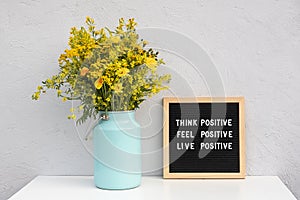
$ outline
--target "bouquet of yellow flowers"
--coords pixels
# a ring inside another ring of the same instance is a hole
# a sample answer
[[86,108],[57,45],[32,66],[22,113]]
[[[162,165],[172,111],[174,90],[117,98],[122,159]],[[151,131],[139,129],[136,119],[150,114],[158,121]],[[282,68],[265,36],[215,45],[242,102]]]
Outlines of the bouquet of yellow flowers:
[[37,91],[32,95],[32,99],[38,100],[41,93],[46,93],[47,88],[56,90],[58,96],[64,102],[68,100],[79,100],[80,104],[75,108],[71,108],[71,115],[68,116],[69,119],[76,119],[75,111],[82,112],[82,116],[76,121],[79,123],[85,122],[88,118],[92,117],[96,118],[100,111],[123,111],[136,109],[145,99],[167,88],[164,84],[170,82],[170,75],[166,74],[161,76],[157,73],[157,68],[160,64],[164,64],[163,60],[158,58],[158,52],[151,49],[146,49],[147,42],[139,38],[135,28],[137,24],[134,19],[130,19],[126,23],[123,18],[119,19],[119,24],[114,31],[107,28],[96,29],[93,18],[87,17],[86,22],[87,28],[83,27],[79,29],[72,27],[70,33],[69,46],[59,58],[59,73],[44,81],[37,87]]

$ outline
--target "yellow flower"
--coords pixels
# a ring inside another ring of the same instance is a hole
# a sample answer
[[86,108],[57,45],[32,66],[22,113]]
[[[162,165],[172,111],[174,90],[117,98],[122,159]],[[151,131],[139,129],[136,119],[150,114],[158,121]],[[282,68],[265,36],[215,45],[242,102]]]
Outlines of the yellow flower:
[[109,77],[105,76],[103,76],[103,78],[104,82],[110,86],[112,85],[112,81]]
[[62,92],[61,90],[57,90],[57,95],[60,96]]
[[96,89],[100,89],[102,87],[103,83],[103,80],[100,76],[94,83],[94,85]]
[[42,86],[38,86],[37,89],[38,90],[42,90],[44,88]]
[[149,89],[151,87],[149,86],[151,85],[148,84],[144,85],[145,90],[146,89]]
[[53,80],[49,78],[46,80],[46,83],[52,85],[53,84]]
[[154,58],[148,57],[146,59],[145,57],[145,62],[146,66],[150,68],[150,69],[154,69],[157,65],[157,62]]
[[69,58],[79,56],[79,54],[76,49],[69,49],[71,50],[66,49],[65,51],[68,58],[69,56]]
[[89,73],[91,77],[96,78],[97,77],[101,77],[103,74],[103,70],[99,70],[95,71],[90,71],[90,73]]
[[116,43],[120,42],[120,38],[118,37],[112,37],[110,38],[112,42],[112,43]]
[[76,33],[74,32],[77,30],[76,27],[71,27],[71,29],[70,34]]
[[94,19],[88,16],[86,18],[86,23],[89,24],[94,24]]
[[155,94],[159,92],[160,91],[157,87],[153,87],[151,90],[151,93]]
[[69,114],[68,119],[74,119],[75,120],[76,119],[76,115],[74,114],[71,115],[70,116]]
[[86,67],[83,67],[80,72],[80,76],[85,76],[89,71],[90,70]]
[[84,117],[77,120],[81,125],[86,119],[84,116],[92,116],[94,111],[98,111],[105,110],[110,111],[114,109],[113,101],[118,100],[120,103],[119,110],[130,110],[138,107],[142,100],[153,95],[166,88],[164,84],[169,81],[170,76],[166,75],[160,76],[156,69],[160,64],[164,64],[162,60],[158,58],[158,52],[153,50],[144,48],[147,42],[139,39],[138,35],[135,30],[137,24],[134,19],[130,19],[126,22],[122,17],[119,21],[119,25],[114,31],[107,28],[96,29],[93,18],[86,17],[86,27],[75,28],[71,28],[68,47],[60,56],[58,62],[60,68],[59,73],[43,81],[32,96],[33,101],[39,99],[40,95],[44,93],[49,89],[53,89],[59,98],[64,102],[77,98],[81,100],[79,105],[70,109],[68,119],[76,119],[76,114],[81,111]]
[[128,83],[131,84],[132,84],[133,80],[132,76],[129,76],[128,79]]
[[36,92],[32,95],[32,99],[37,100],[38,100],[40,96],[40,92]]
[[125,68],[119,68],[121,69],[117,70],[116,74],[120,77],[122,77],[128,73],[129,71],[129,69]]
[[149,44],[149,42],[144,40],[143,42],[143,46],[147,46],[145,45]]
[[115,94],[116,92],[117,94],[122,92],[123,87],[122,84],[118,83],[120,84],[115,84],[114,87]]
[[134,18],[130,18],[132,19],[129,19],[127,24],[126,25],[127,29],[129,29],[133,30],[137,24],[134,20]]

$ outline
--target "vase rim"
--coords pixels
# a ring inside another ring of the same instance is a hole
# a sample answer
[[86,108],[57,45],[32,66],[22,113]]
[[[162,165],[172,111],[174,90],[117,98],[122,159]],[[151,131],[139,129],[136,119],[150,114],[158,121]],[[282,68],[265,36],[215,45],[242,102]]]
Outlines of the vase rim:
[[132,113],[136,111],[137,110],[128,110],[124,111],[100,111],[100,113],[116,114],[121,113]]

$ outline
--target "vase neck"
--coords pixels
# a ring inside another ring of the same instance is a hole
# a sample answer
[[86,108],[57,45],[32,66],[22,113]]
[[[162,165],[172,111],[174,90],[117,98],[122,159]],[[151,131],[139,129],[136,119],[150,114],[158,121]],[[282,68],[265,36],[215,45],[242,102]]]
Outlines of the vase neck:
[[133,110],[131,111],[111,111],[105,112],[101,111],[100,114],[106,113],[109,117],[109,120],[117,121],[130,120],[135,120],[135,111]]

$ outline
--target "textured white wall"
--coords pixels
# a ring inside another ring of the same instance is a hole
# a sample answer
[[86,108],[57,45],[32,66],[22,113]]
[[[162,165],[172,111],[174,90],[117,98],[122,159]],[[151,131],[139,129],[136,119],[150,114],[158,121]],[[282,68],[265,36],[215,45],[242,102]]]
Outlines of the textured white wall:
[[[66,120],[70,105],[59,102],[51,92],[39,102],[32,102],[30,97],[35,87],[39,82],[57,71],[57,58],[66,46],[70,27],[81,25],[87,15],[94,17],[98,25],[115,26],[119,17],[135,17],[142,27],[163,27],[177,31],[187,35],[204,48],[212,58],[222,78],[227,96],[246,96],[247,175],[278,175],[295,195],[300,199],[300,145],[300,105],[298,99],[300,99],[300,2],[295,0],[253,0],[249,1],[233,0],[200,0],[182,1],[166,0],[137,1],[61,0],[1,0],[0,5],[0,79],[1,89],[0,107],[1,113],[0,126],[1,130],[0,151],[0,199],[6,199],[37,175],[92,175],[93,164],[92,159],[77,136],[73,122]],[[144,127],[143,135],[151,134],[151,129],[161,131],[160,108],[156,106],[149,112],[158,114],[147,115],[152,102],[159,102],[160,96],[152,101],[147,102],[137,114]],[[190,65],[176,57],[166,54],[168,65],[185,73]],[[144,143],[143,150],[148,151],[161,147],[161,133]],[[190,84],[196,95],[209,95],[200,77]],[[191,95],[174,80],[170,86],[177,95],[188,96]],[[143,165],[161,162],[161,156],[153,160],[144,160]],[[162,174],[160,170],[151,174]],[[188,72],[184,77],[190,77]],[[152,124],[148,124],[152,119]]]

